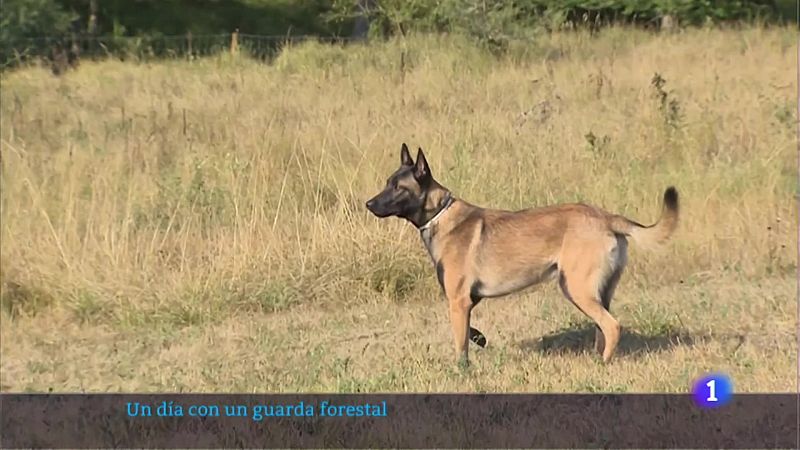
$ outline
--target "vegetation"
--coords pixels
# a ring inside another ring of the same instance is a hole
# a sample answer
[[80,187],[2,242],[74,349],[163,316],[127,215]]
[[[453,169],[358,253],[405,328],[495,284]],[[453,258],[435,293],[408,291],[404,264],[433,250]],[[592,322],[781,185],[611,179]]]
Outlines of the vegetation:
[[[109,54],[125,58],[163,57],[189,53],[209,54],[227,47],[232,32],[237,29],[246,34],[277,36],[308,35],[337,35],[342,31],[322,18],[329,9],[329,2],[322,0],[228,0],[223,1],[153,0],[9,0],[3,3],[0,20],[4,30],[0,33],[0,62],[10,65],[26,60],[29,56],[53,59],[54,47],[67,47],[73,44],[84,57],[104,57]],[[265,52],[273,50],[277,41],[258,44],[270,47],[260,51]],[[191,43],[187,42],[186,35],[195,35]]]
[[[683,25],[698,25],[761,19],[767,21],[791,21],[796,15],[795,3],[790,1],[750,0],[529,0],[516,1],[498,0],[418,0],[414,1],[394,0],[381,0],[376,2],[372,10],[373,19],[379,32],[388,33],[413,29],[419,31],[464,31],[484,39],[540,27],[551,29],[587,26],[591,28],[611,24],[629,24],[649,26],[658,26],[662,18],[669,16]],[[332,17],[352,17],[360,12],[359,6],[364,0],[335,0]]]
[[71,31],[92,33],[98,35],[119,35],[136,36],[159,35],[182,35],[188,32],[199,34],[229,33],[237,28],[247,33],[284,35],[288,32],[299,34],[322,34],[337,31],[326,27],[321,17],[328,11],[328,2],[321,0],[208,0],[204,1],[170,0],[6,0],[3,6],[4,23],[16,27],[6,30],[8,38],[52,35]]
[[[796,29],[752,26],[735,31],[706,28],[659,34],[628,27],[544,34],[533,44],[512,44],[499,56],[461,35],[423,35],[412,32],[361,47],[308,43],[287,47],[270,65],[225,53],[209,58],[132,65],[112,58],[87,62],[58,78],[35,66],[3,74],[0,107],[2,142],[0,206],[0,390],[60,391],[620,391],[685,392],[693,377],[712,369],[729,372],[738,392],[793,391],[796,383],[796,126],[793,101]],[[425,147],[435,175],[458,196],[479,204],[512,209],[558,202],[586,201],[646,223],[657,217],[662,189],[673,183],[682,193],[683,217],[676,239],[659,253],[631,247],[631,262],[612,307],[625,329],[619,357],[607,367],[599,363],[590,346],[594,327],[551,285],[477,307],[474,321],[490,340],[488,349],[473,349],[473,367],[466,373],[456,372],[446,311],[432,266],[414,229],[396,220],[378,221],[362,206],[397,165],[400,143]]]
[[[543,30],[583,27],[593,29],[608,24],[625,24],[658,28],[667,17],[676,24],[689,25],[738,22],[792,22],[798,17],[794,0],[421,0],[206,0],[201,2],[184,0],[6,0],[0,13],[0,64],[15,65],[32,57],[57,58],[56,54],[71,46],[74,53],[89,57],[112,55],[139,58],[207,54],[217,52],[226,45],[227,35],[237,30],[247,35],[291,37],[301,35],[324,36],[350,36],[357,16],[364,14],[365,4],[372,23],[371,34],[382,37],[414,31],[462,33],[495,51],[505,51],[513,40],[530,39]],[[280,42],[276,39],[261,40],[250,38],[247,42],[251,52],[262,57],[273,57]]]

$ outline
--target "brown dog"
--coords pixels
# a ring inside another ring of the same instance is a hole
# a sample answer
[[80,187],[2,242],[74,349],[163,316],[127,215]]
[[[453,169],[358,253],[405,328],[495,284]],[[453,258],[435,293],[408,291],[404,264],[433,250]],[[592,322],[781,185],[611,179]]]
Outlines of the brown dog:
[[401,166],[389,178],[383,191],[367,202],[366,207],[377,217],[395,216],[408,220],[420,230],[422,239],[435,265],[439,282],[448,300],[455,350],[463,365],[468,364],[468,339],[483,347],[487,341],[480,331],[470,327],[470,312],[482,299],[508,295],[557,276],[564,295],[596,323],[595,346],[605,362],[611,360],[620,338],[620,325],[609,312],[610,302],[627,260],[627,237],[644,244],[665,242],[677,227],[679,213],[678,194],[674,187],[669,187],[664,194],[662,216],[655,225],[647,226],[585,204],[565,204],[528,209],[515,212],[481,208],[456,198],[434,179],[421,148],[414,162],[405,143],[401,149]]

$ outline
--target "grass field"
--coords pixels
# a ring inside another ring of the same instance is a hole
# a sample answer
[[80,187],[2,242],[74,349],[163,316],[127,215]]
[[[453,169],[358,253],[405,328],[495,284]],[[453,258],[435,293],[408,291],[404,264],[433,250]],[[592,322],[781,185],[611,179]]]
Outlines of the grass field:
[[[737,391],[793,391],[797,386],[796,31],[792,29],[696,30],[660,35],[616,27],[593,37],[580,33],[551,35],[497,58],[456,37],[415,37],[351,49],[310,44],[289,49],[270,65],[228,55],[202,60],[155,63],[87,62],[59,79],[36,67],[2,76],[2,281],[0,389],[4,391],[145,391],[259,392],[326,391],[681,392],[702,372],[719,369],[731,374]],[[473,323],[488,336],[488,348],[471,350],[472,367],[461,373],[455,363],[445,301],[417,232],[401,220],[377,220],[362,206],[398,165],[400,143],[424,147],[435,177],[458,196],[476,204],[510,209],[583,200],[648,224],[657,218],[663,188],[674,183],[682,196],[682,223],[672,242],[658,252],[631,247],[630,262],[611,309],[624,328],[617,359],[604,366],[592,349],[593,325],[550,284],[505,298],[484,301],[473,313]]]

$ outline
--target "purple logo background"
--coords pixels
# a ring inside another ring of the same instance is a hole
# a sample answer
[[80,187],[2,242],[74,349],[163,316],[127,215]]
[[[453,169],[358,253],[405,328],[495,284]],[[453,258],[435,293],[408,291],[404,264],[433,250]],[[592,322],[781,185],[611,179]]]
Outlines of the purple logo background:
[[729,402],[733,395],[733,385],[731,379],[726,375],[722,373],[712,373],[704,376],[695,381],[692,390],[693,398],[696,404],[702,408],[714,408],[722,406]]

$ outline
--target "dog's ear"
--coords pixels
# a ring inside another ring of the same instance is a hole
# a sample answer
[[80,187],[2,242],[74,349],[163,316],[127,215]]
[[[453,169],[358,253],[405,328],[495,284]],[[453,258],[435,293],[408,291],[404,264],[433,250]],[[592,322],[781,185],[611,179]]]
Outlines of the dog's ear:
[[412,159],[407,146],[406,143],[403,143],[401,149],[401,164],[404,166],[410,166],[414,165],[414,161]]
[[417,180],[425,180],[431,178],[431,172],[422,149],[423,148],[419,148],[418,151],[415,166],[414,175]]

